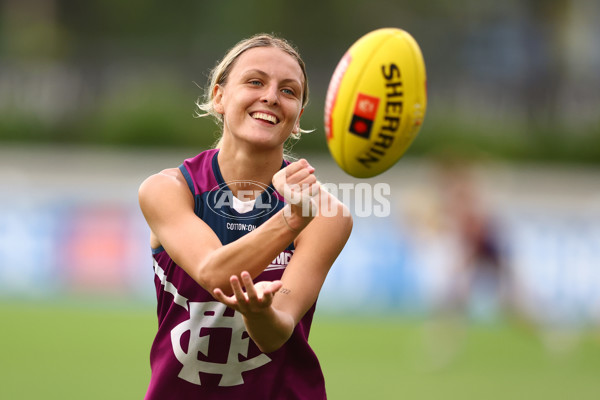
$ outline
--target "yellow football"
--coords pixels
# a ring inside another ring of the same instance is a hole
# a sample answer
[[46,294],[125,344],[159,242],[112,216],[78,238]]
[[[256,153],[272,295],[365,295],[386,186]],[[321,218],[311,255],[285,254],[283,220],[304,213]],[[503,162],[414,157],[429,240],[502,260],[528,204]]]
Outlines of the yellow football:
[[405,153],[420,130],[426,111],[427,96],[425,63],[419,46],[413,37],[405,31],[397,28],[383,28],[368,33],[353,44],[340,60],[332,76],[327,93],[325,107],[325,132],[329,150],[336,163],[346,172],[354,177],[365,178],[376,176],[393,166]]

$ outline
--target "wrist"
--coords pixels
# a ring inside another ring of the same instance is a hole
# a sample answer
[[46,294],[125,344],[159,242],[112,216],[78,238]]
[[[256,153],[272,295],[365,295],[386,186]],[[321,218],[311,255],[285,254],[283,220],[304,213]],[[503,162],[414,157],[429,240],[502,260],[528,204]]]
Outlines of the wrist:
[[288,229],[295,233],[298,233],[302,230],[295,228],[293,228],[290,224],[287,219],[285,209],[281,214],[283,218],[284,222]]
[[288,229],[295,233],[301,232],[310,222],[314,217],[307,215],[303,215],[303,207],[288,204],[283,208],[282,212],[282,218],[284,222]]
[[262,352],[267,353],[277,350],[287,341],[292,334],[295,326],[293,318],[288,314],[277,310],[270,306],[268,309],[262,310],[260,312],[243,314],[243,319],[248,333],[253,340]]

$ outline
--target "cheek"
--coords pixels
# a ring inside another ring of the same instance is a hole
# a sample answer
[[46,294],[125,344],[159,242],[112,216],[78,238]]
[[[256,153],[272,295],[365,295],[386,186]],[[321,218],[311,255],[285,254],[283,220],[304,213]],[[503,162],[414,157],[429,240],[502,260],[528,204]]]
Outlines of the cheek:
[[295,112],[295,118],[294,116],[295,125],[299,125],[301,116],[303,112],[303,109],[297,109]]
[[224,96],[223,105],[224,103],[224,108],[230,112],[238,112],[243,111],[256,101],[256,100],[247,93],[243,91],[238,92],[229,96]]

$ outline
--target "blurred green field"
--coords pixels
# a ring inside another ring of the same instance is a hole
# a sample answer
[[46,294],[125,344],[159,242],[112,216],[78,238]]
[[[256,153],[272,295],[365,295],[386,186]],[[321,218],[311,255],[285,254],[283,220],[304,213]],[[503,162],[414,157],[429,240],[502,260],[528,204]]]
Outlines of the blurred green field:
[[[317,315],[310,340],[322,362],[330,399],[518,399],[598,399],[600,395],[600,340],[592,334],[585,335],[568,351],[550,352],[534,332],[513,326],[471,326],[465,333],[464,346],[445,364],[438,363],[424,343],[424,322],[393,319],[334,317]],[[3,328],[0,343],[0,399],[142,399],[149,377],[148,355],[156,323],[153,306],[73,304],[51,302],[18,304],[0,303],[0,316]]]

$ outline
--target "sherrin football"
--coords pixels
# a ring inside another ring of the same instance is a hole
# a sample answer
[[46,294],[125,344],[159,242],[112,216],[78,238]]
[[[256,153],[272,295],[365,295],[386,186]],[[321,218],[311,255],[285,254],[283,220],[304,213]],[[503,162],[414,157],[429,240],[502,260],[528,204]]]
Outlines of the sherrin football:
[[351,46],[341,59],[332,76],[327,93],[325,108],[325,132],[329,150],[336,163],[347,173],[357,178],[369,178],[382,173],[394,165],[405,153],[419,132],[425,115],[427,98],[425,65],[419,45],[408,32],[395,28],[385,28],[373,31],[363,36]]

